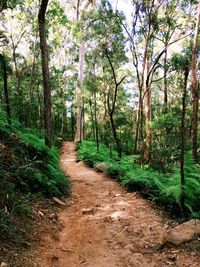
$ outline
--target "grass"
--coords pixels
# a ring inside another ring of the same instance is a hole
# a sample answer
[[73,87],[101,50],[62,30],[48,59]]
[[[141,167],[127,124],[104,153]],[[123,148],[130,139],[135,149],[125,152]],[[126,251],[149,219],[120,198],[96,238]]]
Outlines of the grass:
[[[108,167],[109,174],[122,184],[128,191],[139,191],[143,196],[156,202],[165,207],[166,210],[172,215],[178,217],[180,216],[180,172],[178,168],[174,168],[172,173],[164,174],[162,172],[156,171],[150,168],[142,169],[136,162],[136,156],[125,156],[119,161],[117,158],[117,152],[112,152],[113,156],[111,159],[109,150],[105,145],[101,145],[98,153],[94,142],[89,141],[85,141],[78,145],[78,151],[79,159],[85,161],[89,166],[93,167],[100,162],[104,162]],[[186,216],[194,218],[200,218],[200,169],[199,165],[194,164],[192,160],[192,155],[188,152],[185,158],[186,163],[185,166],[185,185],[184,189],[185,191],[185,202]]]

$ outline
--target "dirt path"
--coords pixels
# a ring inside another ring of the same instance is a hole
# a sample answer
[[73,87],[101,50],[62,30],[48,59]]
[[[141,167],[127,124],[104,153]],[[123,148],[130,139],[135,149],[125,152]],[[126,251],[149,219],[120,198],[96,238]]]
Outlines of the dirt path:
[[160,250],[159,245],[162,238],[166,231],[168,221],[157,214],[149,202],[143,199],[136,193],[128,193],[120,187],[120,185],[103,174],[98,173],[94,170],[89,168],[82,162],[76,163],[76,155],[73,143],[69,142],[64,144],[61,156],[61,162],[63,170],[72,178],[72,194],[68,202],[67,208],[62,210],[59,215],[59,219],[63,222],[64,227],[61,233],[55,233],[51,236],[44,236],[38,252],[38,262],[40,267],[73,267],[77,266],[90,267],[163,267],[167,266],[196,267],[200,266],[199,258],[193,252],[192,254],[183,249],[171,248]]

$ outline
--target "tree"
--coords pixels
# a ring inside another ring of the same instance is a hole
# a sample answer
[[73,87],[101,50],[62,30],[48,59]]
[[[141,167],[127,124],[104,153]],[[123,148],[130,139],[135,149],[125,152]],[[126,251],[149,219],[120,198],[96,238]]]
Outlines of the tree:
[[[75,142],[80,142],[83,140],[84,136],[84,104],[83,91],[84,71],[85,54],[86,52],[85,42],[83,39],[80,44],[79,55],[79,73],[78,80],[79,84],[78,85],[76,97],[77,101],[76,100],[77,104],[76,123],[76,127]],[[95,1],[91,0],[87,0],[83,8],[84,12],[88,8],[90,4],[93,5]],[[76,9],[77,11],[77,21],[79,20],[80,16],[80,0],[78,0]]]
[[195,162],[198,162],[197,149],[198,128],[198,120],[199,100],[199,92],[197,74],[197,59],[198,43],[198,39],[200,20],[200,1],[199,1],[197,18],[195,31],[193,43],[192,52],[192,94],[193,98],[192,103],[192,144],[193,158]]
[[184,188],[185,184],[185,174],[184,169],[185,161],[184,156],[185,158],[185,120],[186,106],[187,88],[188,79],[189,71],[189,64],[188,60],[185,60],[184,73],[184,83],[183,88],[182,103],[182,107],[181,126],[181,157],[180,164],[181,182],[180,203],[181,211],[184,216],[185,202],[184,200],[185,196]]
[[11,110],[9,97],[8,86],[8,80],[7,69],[5,55],[0,55],[0,59],[2,70],[3,77],[4,83],[4,90],[5,102],[7,116],[8,122],[11,126]]
[[[117,81],[116,74],[116,73],[108,51],[106,47],[105,53],[106,57],[108,60],[112,73],[114,84],[114,89],[111,98],[110,91],[111,90],[109,90],[107,102],[108,107],[108,111],[110,119],[111,127],[113,135],[117,148],[119,158],[123,157],[122,156],[122,151],[121,142],[118,136],[114,119],[114,115],[116,106],[117,95],[118,93],[118,89],[120,85],[126,77],[125,75],[120,81]],[[112,100],[112,102],[110,102],[110,97]]]
[[40,41],[40,45],[42,61],[42,69],[43,79],[44,99],[45,108],[44,113],[44,123],[46,136],[45,137],[45,144],[49,147],[51,147],[51,93],[50,82],[49,65],[48,60],[49,62],[46,37],[45,20],[45,16],[48,4],[48,0],[42,0],[39,11],[38,16],[39,31]]

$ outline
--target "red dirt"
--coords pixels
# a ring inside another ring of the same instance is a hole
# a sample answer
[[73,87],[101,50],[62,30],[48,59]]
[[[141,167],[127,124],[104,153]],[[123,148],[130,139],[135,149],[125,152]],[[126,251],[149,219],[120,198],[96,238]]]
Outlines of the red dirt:
[[118,183],[111,179],[106,175],[89,168],[82,162],[76,162],[76,154],[73,142],[66,142],[63,147],[61,155],[61,165],[65,173],[71,177],[72,183],[72,192],[71,197],[67,200],[67,207],[59,212],[58,216],[64,226],[62,232],[43,236],[40,246],[36,254],[37,266],[46,267],[73,267],[77,266],[90,267],[163,267],[167,266],[196,267],[200,267],[200,257],[194,252],[190,252],[184,248],[168,248],[160,249],[160,243],[171,222],[161,214],[155,210],[150,202],[144,199],[136,193],[127,193]]

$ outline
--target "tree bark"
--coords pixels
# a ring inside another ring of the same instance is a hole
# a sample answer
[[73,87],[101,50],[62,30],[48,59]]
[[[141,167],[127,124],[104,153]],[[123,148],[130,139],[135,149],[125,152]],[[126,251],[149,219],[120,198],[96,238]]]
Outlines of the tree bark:
[[184,167],[184,161],[185,143],[185,122],[186,104],[187,90],[187,86],[189,71],[189,65],[187,61],[184,72],[184,84],[182,100],[182,107],[181,126],[181,155],[180,164],[181,182],[180,201],[180,206],[182,215],[184,215],[184,208],[185,210],[184,203],[185,194],[184,191],[185,178]]
[[96,91],[94,94],[94,111],[95,125],[95,131],[96,141],[97,151],[99,151],[99,130],[98,126],[97,113],[97,106],[96,95]]
[[12,49],[13,49],[12,53],[14,64],[15,69],[16,83],[17,83],[16,88],[17,93],[18,97],[18,108],[17,113],[18,111],[18,117],[21,124],[22,122],[22,116],[23,104],[23,100],[22,96],[23,94],[21,86],[22,80],[21,74],[22,72],[26,67],[19,71],[17,63],[17,59],[16,50],[20,42],[26,31],[24,30],[23,32],[23,29],[19,37],[16,41],[13,40],[13,36],[11,32],[11,39]]
[[0,55],[0,57],[2,65],[3,74],[4,88],[5,103],[7,116],[8,122],[10,126],[11,124],[11,110],[9,98],[8,85],[8,81],[7,70],[5,57],[4,55]]
[[165,46],[166,48],[164,59],[164,104],[165,112],[167,112],[168,104],[168,92],[167,77],[167,45]]
[[33,95],[33,84],[35,73],[35,69],[36,53],[36,49],[37,37],[38,37],[36,32],[36,34],[34,43],[33,54],[33,58],[31,72],[30,82],[29,89],[29,124],[31,127],[32,123],[32,111]]
[[198,162],[197,148],[198,128],[198,120],[199,100],[198,84],[197,73],[197,57],[198,37],[200,20],[200,2],[199,0],[197,20],[195,32],[193,45],[192,50],[192,95],[193,99],[192,104],[192,144],[193,160],[196,162]]
[[82,42],[80,46],[79,65],[79,83],[76,96],[77,109],[76,122],[76,127],[75,142],[81,142],[83,139],[83,100],[83,91],[82,93],[83,87],[83,73],[84,69],[85,53],[85,42]]
[[112,101],[112,105],[110,102],[110,96],[108,92],[108,95],[107,100],[109,117],[114,140],[116,144],[117,148],[118,156],[120,159],[122,156],[122,151],[120,139],[118,137],[116,128],[114,120],[114,115],[116,104],[118,89],[119,86],[123,81],[126,77],[125,75],[118,83],[117,80],[115,70],[109,55],[107,50],[106,48],[105,54],[111,68],[112,73],[114,82],[113,103]]
[[50,84],[49,65],[48,52],[46,39],[45,24],[45,16],[48,4],[48,0],[42,0],[41,3],[38,15],[39,32],[40,40],[40,45],[42,61],[42,69],[43,79],[44,99],[44,107],[45,105],[44,114],[44,119],[45,135],[46,133],[45,140],[45,144],[49,147],[51,147],[51,91]]
[[90,98],[89,102],[90,112],[91,118],[92,128],[91,126],[92,130],[93,140],[95,140],[96,139],[95,134],[95,125],[94,118],[92,110],[92,102]]

